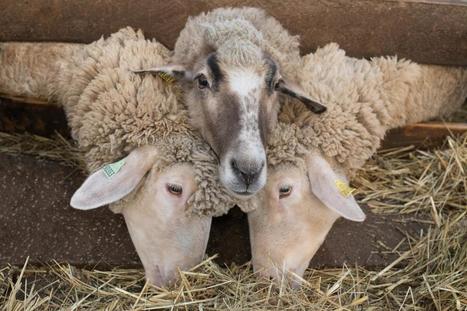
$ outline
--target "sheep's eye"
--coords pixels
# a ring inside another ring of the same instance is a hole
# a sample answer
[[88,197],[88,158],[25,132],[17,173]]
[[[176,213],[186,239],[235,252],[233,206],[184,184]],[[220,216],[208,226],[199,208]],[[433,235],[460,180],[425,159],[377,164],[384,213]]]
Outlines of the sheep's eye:
[[175,184],[167,184],[167,191],[173,195],[178,196],[180,196],[182,193],[182,186]]
[[205,75],[203,74],[201,74],[197,76],[196,79],[197,80],[199,89],[209,88],[209,83]]
[[281,199],[287,197],[291,194],[292,190],[292,186],[286,185],[285,186],[281,186],[279,190],[279,198]]
[[282,85],[283,85],[284,81],[281,79],[279,79],[275,81],[273,85],[274,85],[274,90],[277,90],[275,91],[279,90]]

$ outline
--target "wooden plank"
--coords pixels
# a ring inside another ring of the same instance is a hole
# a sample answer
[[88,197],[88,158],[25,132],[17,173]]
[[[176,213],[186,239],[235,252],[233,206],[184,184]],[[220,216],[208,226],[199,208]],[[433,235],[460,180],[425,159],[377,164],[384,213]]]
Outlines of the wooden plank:
[[[11,156],[0,153],[0,246],[0,266],[8,264],[22,266],[28,256],[30,264],[42,264],[54,261],[65,262],[79,266],[110,268],[115,266],[126,267],[141,266],[121,215],[114,214],[106,208],[84,211],[73,210],[69,205],[70,197],[84,179],[84,175],[53,161],[39,160],[30,156],[21,155]],[[407,231],[416,237],[423,226],[406,219],[402,221],[400,217],[375,215],[366,210],[368,217],[364,223],[355,223],[339,219],[312,262],[312,267],[340,267],[345,263],[351,266],[355,264],[371,267],[384,267],[399,256],[395,253],[384,254],[378,253],[382,243],[390,248],[395,247]],[[240,264],[250,260],[250,248],[246,215],[235,208],[229,215],[214,219],[207,251],[208,255],[219,254],[218,262],[229,264],[233,262]]]
[[457,65],[467,65],[467,2],[460,0],[429,0],[419,1],[399,0],[395,1],[379,0],[335,0],[319,1],[297,0],[280,1],[258,0],[200,0],[196,1],[188,0],[167,1],[159,0],[103,0],[99,1],[91,0],[72,1],[44,0],[29,1],[3,0],[0,4],[0,41],[55,41],[88,43],[128,25],[143,29],[148,37],[154,37],[171,49],[188,16],[218,7],[227,6],[254,6],[263,8],[278,19],[291,33],[300,35],[302,39],[302,52],[307,53],[330,42],[338,42],[347,52],[349,56],[366,57],[397,54],[400,58],[408,58],[421,63]]
[[49,105],[51,104],[47,101],[42,99],[36,98],[17,96],[13,96],[6,94],[0,93],[0,101],[7,103],[9,102],[9,103],[21,105]]
[[447,136],[454,135],[460,135],[467,132],[467,123],[455,123],[433,122],[427,123],[418,123],[389,131],[382,144],[383,148],[389,148],[413,145],[419,148],[426,148],[438,146],[442,144]]
[[[7,132],[27,132],[43,136],[50,137],[56,132],[60,133],[63,137],[70,137],[70,134],[65,115],[62,108],[37,99],[30,98],[8,97],[0,97],[0,131]],[[382,148],[389,148],[412,145],[422,148],[432,148],[441,145],[447,136],[451,135],[459,135],[467,132],[467,123],[454,123],[430,122],[410,125],[389,131],[382,143]]]
[[70,132],[64,112],[62,108],[57,106],[52,105],[40,100],[30,98],[4,97],[0,97],[0,131],[7,132],[16,132],[21,133],[26,132],[43,136],[49,137],[58,132],[64,137],[70,137]]

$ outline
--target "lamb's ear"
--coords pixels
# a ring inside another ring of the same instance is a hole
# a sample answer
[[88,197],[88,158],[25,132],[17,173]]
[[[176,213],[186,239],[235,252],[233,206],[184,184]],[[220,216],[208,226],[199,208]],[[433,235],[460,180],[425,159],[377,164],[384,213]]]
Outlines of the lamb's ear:
[[70,205],[74,208],[84,210],[92,209],[115,202],[129,194],[139,183],[144,176],[151,168],[157,155],[156,147],[145,146],[134,150],[126,157],[117,162],[107,165],[90,175],[81,186],[74,194],[71,199]]
[[328,162],[324,158],[317,154],[310,154],[307,159],[308,176],[313,194],[325,205],[343,217],[349,220],[360,222],[364,221],[366,217],[349,190],[347,179],[335,173]]
[[171,64],[171,65],[149,68],[138,70],[132,70],[133,73],[139,73],[137,74],[145,73],[149,73],[155,75],[159,75],[163,79],[169,82],[173,82],[175,80],[181,81],[192,80],[192,72],[182,65]]
[[307,96],[303,94],[303,92],[297,87],[285,82],[282,78],[275,84],[275,90],[279,92],[297,99],[304,103],[307,108],[314,113],[319,114],[325,112],[327,108],[322,104],[315,100],[314,100]]

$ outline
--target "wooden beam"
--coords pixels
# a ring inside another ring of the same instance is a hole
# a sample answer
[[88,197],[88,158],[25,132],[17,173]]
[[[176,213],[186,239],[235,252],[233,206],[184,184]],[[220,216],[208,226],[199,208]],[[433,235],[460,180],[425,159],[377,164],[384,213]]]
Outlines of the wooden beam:
[[51,105],[44,101],[31,98],[5,97],[0,97],[0,131],[5,132],[16,132],[21,133],[26,132],[43,136],[50,137],[56,132],[60,133],[63,137],[70,137],[70,130],[63,110],[60,106]]
[[433,122],[427,123],[419,123],[410,125],[389,131],[382,144],[383,148],[389,148],[413,145],[420,148],[425,148],[434,147],[442,144],[447,136],[454,135],[460,135],[467,132],[467,123],[455,123]]
[[[26,132],[49,137],[56,132],[60,133],[63,137],[70,137],[69,130],[64,112],[61,107],[49,104],[42,100],[31,98],[9,97],[0,97],[0,131],[9,132]],[[456,123],[430,122],[410,125],[389,131],[382,143],[382,148],[389,148],[412,145],[422,148],[430,148],[438,146],[442,144],[447,136],[452,135],[459,135],[467,132],[467,123]]]
[[37,98],[26,97],[18,96],[13,96],[6,94],[0,93],[0,99],[2,102],[21,105],[50,105],[50,103],[46,100],[41,99]]
[[114,32],[123,27],[130,26],[143,29],[148,37],[154,37],[171,49],[188,17],[219,7],[230,6],[252,6],[264,8],[268,13],[275,17],[293,34],[301,36],[302,53],[308,53],[330,42],[337,42],[351,57],[368,57],[386,55],[395,55],[422,63],[453,65],[467,65],[467,2],[460,0],[399,0],[395,1],[379,0],[334,0],[320,1],[298,0],[277,1],[263,0],[180,0],[174,1],[152,0],[108,0],[98,1],[92,0],[70,1],[44,0],[29,1],[3,0],[0,4],[0,41],[46,41],[88,43]]

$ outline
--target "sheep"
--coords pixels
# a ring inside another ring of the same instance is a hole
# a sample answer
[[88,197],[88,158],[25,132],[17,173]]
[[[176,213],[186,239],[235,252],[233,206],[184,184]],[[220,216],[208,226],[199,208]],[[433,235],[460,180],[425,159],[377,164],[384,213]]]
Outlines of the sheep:
[[48,100],[50,96],[49,91],[49,86],[52,78],[58,74],[58,66],[51,66],[51,63],[61,58],[65,59],[70,58],[77,49],[81,48],[81,44],[42,43],[8,42],[9,43],[0,43],[0,75],[0,94],[7,95],[13,95],[23,97],[33,97],[42,100]]
[[265,147],[268,135],[276,122],[279,102],[278,98],[279,94],[296,97],[315,113],[323,113],[326,108],[318,102],[304,95],[297,86],[296,72],[300,63],[299,44],[298,37],[290,35],[277,20],[269,16],[262,9],[243,7],[245,8],[220,8],[189,19],[176,42],[171,63],[165,66],[150,68],[144,68],[138,72],[165,73],[180,81],[184,91],[185,102],[189,111],[192,125],[198,130],[220,158],[219,173],[221,182],[232,194],[242,198],[250,197],[261,189],[266,181],[267,171]]
[[[269,173],[267,185],[258,197],[258,208],[248,214],[253,267],[260,275],[280,280],[288,271],[301,276],[334,223],[340,216],[353,221],[363,221],[366,217],[352,196],[352,190],[348,185],[348,180],[375,152],[388,129],[449,114],[459,108],[467,96],[467,69],[443,67],[431,65],[419,65],[406,60],[399,60],[395,57],[383,57],[364,60],[347,57],[337,44],[330,44],[304,57],[300,74],[304,91],[329,107],[327,113],[317,117],[297,102],[287,102],[279,116],[279,122],[271,138],[268,150]],[[292,285],[298,285],[297,278],[291,278]]]
[[148,281],[157,285],[167,284],[177,277],[177,268],[186,269],[198,263],[204,255],[210,230],[211,218],[227,212],[236,203],[218,182],[216,158],[206,143],[188,124],[188,114],[182,103],[177,99],[177,88],[158,77],[136,75],[131,70],[146,66],[157,66],[166,62],[171,53],[158,42],[146,40],[141,32],[127,28],[88,45],[76,45],[44,43],[5,43],[0,45],[0,92],[11,92],[15,95],[40,95],[58,104],[63,104],[73,137],[83,152],[90,175],[72,197],[71,204],[74,208],[85,210],[109,204],[112,210],[123,215],[133,242],[144,267]]

